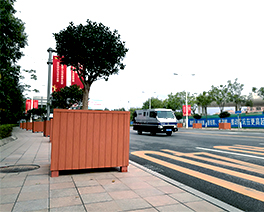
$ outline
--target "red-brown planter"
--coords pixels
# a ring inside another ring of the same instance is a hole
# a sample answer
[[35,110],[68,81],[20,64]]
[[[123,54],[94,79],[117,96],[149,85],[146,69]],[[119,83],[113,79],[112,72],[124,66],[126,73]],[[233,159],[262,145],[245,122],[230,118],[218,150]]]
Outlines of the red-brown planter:
[[181,123],[177,123],[177,127],[180,128],[184,127],[183,126],[183,124]]
[[219,130],[222,129],[230,129],[231,131],[231,123],[219,123]]
[[126,172],[129,164],[129,147],[130,125],[130,113],[125,111],[103,111],[81,110],[70,110],[54,109],[53,114],[52,140],[51,159],[51,177],[57,177],[60,170],[67,170],[86,169],[112,167],[121,167],[121,172]]
[[33,122],[32,127],[32,131],[33,133],[38,132],[43,132],[44,131],[43,127],[44,129],[44,122]]
[[32,122],[26,122],[26,128],[27,132],[28,130],[32,130]]
[[20,129],[22,129],[22,123],[20,123]]
[[45,120],[44,123],[44,127],[43,136],[48,137],[50,136],[50,122],[52,121],[48,120]]
[[26,129],[26,122],[23,122],[22,125],[22,129]]
[[202,123],[193,123],[193,128],[200,129],[202,129]]

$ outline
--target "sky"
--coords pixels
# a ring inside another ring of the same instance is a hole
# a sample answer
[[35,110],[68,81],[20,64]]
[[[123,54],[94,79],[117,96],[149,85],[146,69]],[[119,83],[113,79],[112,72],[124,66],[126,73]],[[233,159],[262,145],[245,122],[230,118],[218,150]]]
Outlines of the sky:
[[99,0],[95,1],[85,0],[47,0],[43,1],[29,0],[17,0],[14,6],[17,11],[16,16],[25,23],[25,31],[28,36],[28,46],[22,50],[25,56],[18,62],[22,69],[35,69],[38,81],[31,81],[26,78],[26,82],[41,93],[30,93],[31,96],[47,96],[48,69],[48,54],[47,50],[50,46],[54,50],[56,45],[53,33],[57,33],[68,26],[71,21],[76,25],[85,24],[87,19],[97,23],[101,22],[112,30],[117,30],[129,51],[124,59],[125,69],[120,71],[118,75],[111,75],[108,81],[100,80],[93,83],[90,92],[90,99],[102,102],[103,107],[111,109],[120,108],[141,107],[148,98],[153,97],[164,99],[171,93],[186,91],[199,94],[210,89],[212,85],[217,86],[224,84],[230,79],[233,83],[237,77],[239,83],[244,84],[243,94],[248,95],[254,87],[264,87],[264,0],[249,1],[239,0],[223,0],[219,1],[211,0],[166,0],[162,1],[136,0],[132,1],[116,0]]

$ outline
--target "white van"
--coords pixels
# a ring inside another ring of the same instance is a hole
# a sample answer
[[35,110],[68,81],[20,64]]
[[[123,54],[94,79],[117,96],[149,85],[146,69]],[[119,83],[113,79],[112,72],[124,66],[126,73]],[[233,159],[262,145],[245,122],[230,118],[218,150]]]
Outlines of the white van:
[[133,115],[133,130],[139,131],[138,132],[138,134],[142,135],[142,132],[150,132],[153,136],[157,133],[165,133],[169,136],[173,134],[171,133],[174,132],[178,131],[176,118],[172,110],[170,109],[146,109],[144,110],[136,110]]

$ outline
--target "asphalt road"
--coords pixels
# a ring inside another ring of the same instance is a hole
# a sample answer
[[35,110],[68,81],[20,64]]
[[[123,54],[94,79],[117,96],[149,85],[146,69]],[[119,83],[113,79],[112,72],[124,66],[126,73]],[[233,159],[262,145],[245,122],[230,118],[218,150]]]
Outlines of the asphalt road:
[[264,211],[264,133],[248,132],[218,131],[182,129],[171,136],[163,134],[159,134],[152,136],[148,133],[143,133],[143,135],[138,135],[136,131],[131,130],[130,137],[130,160],[140,164],[150,169],[182,183],[245,211]]

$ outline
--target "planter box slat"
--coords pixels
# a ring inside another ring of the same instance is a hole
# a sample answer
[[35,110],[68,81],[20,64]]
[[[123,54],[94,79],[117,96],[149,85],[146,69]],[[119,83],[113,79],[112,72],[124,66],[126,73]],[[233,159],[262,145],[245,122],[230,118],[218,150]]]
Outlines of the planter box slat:
[[43,132],[44,130],[44,122],[42,121],[40,122],[33,122],[32,127],[32,131],[33,133],[38,132]]
[[75,111],[55,109],[53,114],[54,114],[52,134],[51,168],[52,177],[57,176],[59,171],[62,170],[98,168],[113,167],[121,167],[121,171],[127,171],[127,167],[129,162],[129,148],[130,116],[129,112],[109,111],[73,110]]

